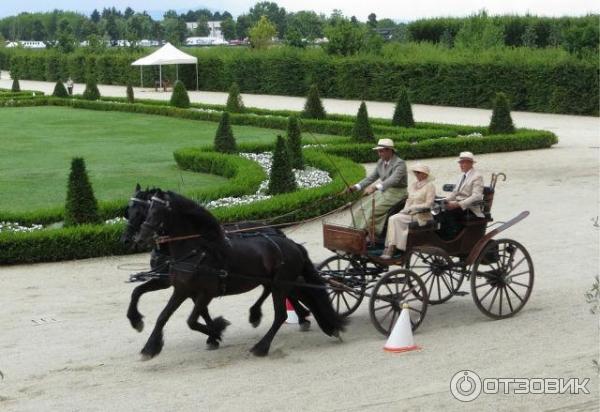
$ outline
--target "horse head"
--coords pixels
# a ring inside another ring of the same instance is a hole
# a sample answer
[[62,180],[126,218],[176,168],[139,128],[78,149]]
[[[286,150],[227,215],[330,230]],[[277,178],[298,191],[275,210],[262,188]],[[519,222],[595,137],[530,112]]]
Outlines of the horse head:
[[[169,200],[169,194],[159,189],[157,189],[151,196],[146,205],[144,214],[140,213],[141,222],[138,221],[137,232],[133,238],[135,244],[150,244],[154,234],[162,233],[168,214],[172,209]],[[144,208],[141,206],[136,209],[141,212],[143,212]]]
[[160,189],[150,189],[142,190],[139,184],[137,184],[132,197],[130,199],[127,207],[125,211],[125,216],[127,220],[127,225],[120,239],[120,240],[125,246],[132,247],[134,246],[134,238],[139,230],[147,215],[151,197]]

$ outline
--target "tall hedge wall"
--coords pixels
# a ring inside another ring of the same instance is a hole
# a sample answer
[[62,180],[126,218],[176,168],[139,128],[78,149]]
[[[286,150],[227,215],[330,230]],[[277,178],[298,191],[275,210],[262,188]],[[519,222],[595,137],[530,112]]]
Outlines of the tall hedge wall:
[[[323,96],[342,98],[393,101],[401,87],[408,87],[412,103],[489,108],[495,92],[503,92],[509,97],[514,110],[595,115],[599,114],[599,64],[594,60],[538,58],[519,58],[507,51],[506,58],[475,58],[471,56],[445,56],[423,59],[403,56],[399,53],[384,57],[378,56],[332,57],[316,50],[298,51],[286,48],[262,51],[240,50],[207,50],[191,49],[186,51],[199,57],[199,83],[202,90],[227,91],[233,82],[238,82],[241,92],[305,96],[311,83],[317,83]],[[51,80],[69,75],[76,81],[84,81],[86,73],[95,73],[99,83],[125,85],[129,81],[139,85],[140,71],[129,64],[140,55],[112,52],[98,56],[75,53],[68,55],[60,55],[53,51],[0,50],[0,65],[24,79]],[[189,89],[195,89],[195,70],[193,65],[182,65],[179,69],[179,77]],[[159,72],[155,67],[144,68],[144,86],[153,86]],[[165,78],[174,77],[174,67],[164,67]]]

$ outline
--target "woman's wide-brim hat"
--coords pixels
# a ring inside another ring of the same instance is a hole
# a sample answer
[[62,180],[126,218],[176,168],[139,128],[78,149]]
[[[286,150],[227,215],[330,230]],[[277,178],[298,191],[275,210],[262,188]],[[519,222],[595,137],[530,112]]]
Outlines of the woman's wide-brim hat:
[[430,174],[430,168],[424,164],[418,163],[414,165],[409,169],[413,172],[418,172],[423,173],[429,176]]
[[378,140],[377,146],[376,146],[372,148],[373,150],[390,149],[394,151],[395,151],[394,145],[394,141],[391,139],[387,138],[383,138]]
[[458,161],[459,162],[463,160],[471,161],[471,162],[475,163],[476,161],[472,152],[464,151],[466,152],[461,152],[459,156]]

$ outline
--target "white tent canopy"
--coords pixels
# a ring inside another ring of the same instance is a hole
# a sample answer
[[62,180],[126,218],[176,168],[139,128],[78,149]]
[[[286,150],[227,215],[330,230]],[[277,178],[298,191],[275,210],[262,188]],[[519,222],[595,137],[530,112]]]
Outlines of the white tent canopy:
[[176,72],[177,80],[178,78],[178,64],[196,64],[196,88],[198,91],[198,61],[197,57],[192,56],[183,52],[175,47],[171,43],[166,43],[164,46],[147,56],[141,58],[135,61],[130,65],[135,66],[140,66],[141,82],[143,86],[142,70],[142,66],[148,66],[159,65],[159,74],[160,84],[162,87],[162,65],[171,65],[175,64],[177,69]]

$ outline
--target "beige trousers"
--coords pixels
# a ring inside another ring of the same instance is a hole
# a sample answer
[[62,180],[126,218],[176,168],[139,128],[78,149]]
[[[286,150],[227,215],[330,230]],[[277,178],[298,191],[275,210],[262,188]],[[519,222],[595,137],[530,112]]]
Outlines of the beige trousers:
[[387,234],[386,235],[385,246],[395,245],[396,248],[405,252],[409,229],[409,225],[413,220],[413,216],[403,213],[398,213],[391,216],[388,222]]
[[389,188],[383,192],[377,190],[371,195],[365,197],[359,201],[358,205],[354,207],[353,214],[355,219],[354,226],[359,229],[365,229],[370,230],[373,211],[373,197],[375,200],[375,206],[374,213],[376,234],[381,234],[385,222],[385,218],[390,208],[406,196],[406,189],[394,188]]

